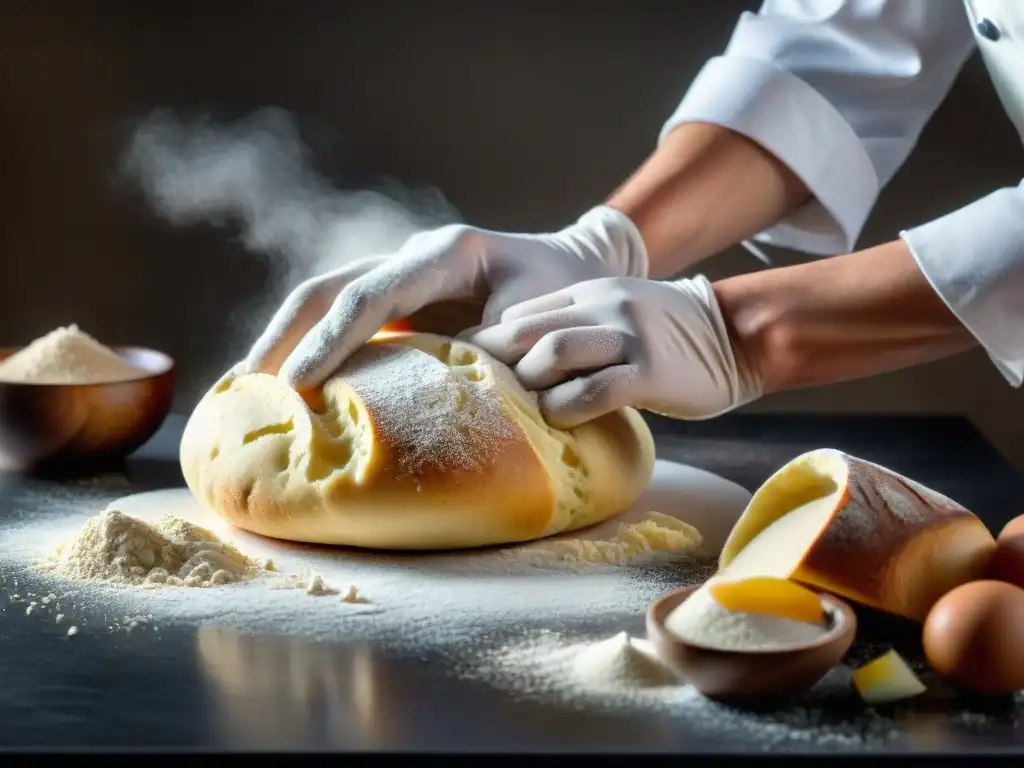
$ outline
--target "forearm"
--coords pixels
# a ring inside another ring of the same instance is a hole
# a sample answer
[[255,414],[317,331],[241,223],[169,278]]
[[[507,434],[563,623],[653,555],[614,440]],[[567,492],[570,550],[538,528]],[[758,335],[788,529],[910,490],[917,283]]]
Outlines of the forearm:
[[931,288],[902,239],[869,249],[796,266],[769,270],[728,278],[713,286],[738,354],[761,376],[765,393],[846,381],[925,363],[967,350],[977,343]]
[[807,187],[779,160],[754,142],[726,128],[705,123],[687,123],[673,130],[642,166],[608,199],[607,204],[625,213],[638,227],[647,246],[650,278],[660,279],[671,276],[693,264],[774,224],[809,198]]

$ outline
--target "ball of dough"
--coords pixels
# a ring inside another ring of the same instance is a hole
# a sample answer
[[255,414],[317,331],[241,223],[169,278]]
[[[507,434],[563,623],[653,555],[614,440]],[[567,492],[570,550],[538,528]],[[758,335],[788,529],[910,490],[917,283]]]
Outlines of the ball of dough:
[[649,483],[654,463],[654,443],[647,425],[636,411],[625,408],[568,431],[551,429],[541,417],[535,396],[521,388],[509,369],[480,350],[446,337],[421,333],[381,333],[358,352],[315,394],[302,396],[270,374],[228,375],[217,382],[194,409],[183,435],[179,456],[186,481],[195,497],[233,525],[273,538],[381,549],[455,549],[526,541],[599,523],[628,509]]

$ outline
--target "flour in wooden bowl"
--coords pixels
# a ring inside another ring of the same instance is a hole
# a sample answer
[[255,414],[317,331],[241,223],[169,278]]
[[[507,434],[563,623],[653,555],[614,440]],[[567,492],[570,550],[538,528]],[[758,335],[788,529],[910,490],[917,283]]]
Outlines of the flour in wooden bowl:
[[0,363],[0,382],[46,384],[97,384],[137,379],[151,375],[148,371],[133,366],[74,324],[64,327],[60,327],[37,339]]
[[665,627],[669,632],[685,642],[721,650],[742,651],[766,651],[782,647],[806,645],[821,640],[827,630],[822,626],[772,615],[728,610],[715,600],[708,588],[705,586],[697,590],[670,613],[665,621]]

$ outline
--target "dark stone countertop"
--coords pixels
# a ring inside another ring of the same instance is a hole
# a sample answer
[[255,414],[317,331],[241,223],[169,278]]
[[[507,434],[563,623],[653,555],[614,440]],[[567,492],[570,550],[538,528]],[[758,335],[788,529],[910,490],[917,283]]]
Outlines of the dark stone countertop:
[[[232,657],[249,659],[254,673],[237,675],[230,686],[213,678],[197,659],[195,627],[165,627],[158,643],[143,633],[87,634],[73,638],[35,620],[11,599],[11,572],[0,563],[0,748],[124,748],[230,750],[537,751],[757,753],[766,749],[959,753],[1024,752],[1024,737],[1017,728],[1023,700],[954,698],[949,690],[872,714],[845,698],[800,703],[801,711],[815,710],[804,747],[778,740],[778,727],[737,739],[706,714],[696,723],[684,712],[600,712],[514,697],[494,688],[449,674],[443,661],[429,654],[395,655],[365,644],[313,643],[299,638],[236,635]],[[1004,462],[965,419],[849,416],[732,415],[709,422],[682,424],[651,417],[661,457],[707,469],[753,490],[777,468],[802,451],[832,446],[890,467],[963,503],[995,530],[1024,508],[1024,479]],[[135,492],[183,485],[175,454],[183,419],[172,416],[158,435],[128,462],[120,474],[91,483],[35,479],[0,474],[0,526],[48,503],[95,505]],[[918,629],[867,615],[863,623],[872,643],[859,652],[893,644],[913,658]],[[881,718],[890,736],[881,747],[868,738],[825,739],[830,731],[872,733]],[[791,716],[755,713],[770,724],[792,722]],[[30,577],[20,573],[20,590],[31,588]]]

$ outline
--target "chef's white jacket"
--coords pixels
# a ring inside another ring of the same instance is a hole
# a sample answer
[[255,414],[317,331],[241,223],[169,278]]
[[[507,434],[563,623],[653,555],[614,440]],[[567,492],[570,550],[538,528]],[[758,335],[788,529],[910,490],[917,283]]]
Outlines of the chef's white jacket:
[[[925,124],[943,100],[969,55],[979,45],[988,71],[1011,120],[1024,137],[1024,0],[765,0],[759,12],[742,14],[724,54],[708,60],[663,128],[661,138],[681,123],[697,121],[723,125],[756,141],[789,166],[808,185],[814,200],[753,239],[821,256],[852,251],[879,193],[906,160]],[[1019,186],[1001,189],[943,217],[900,233],[931,285],[983,347],[1011,384],[1019,387],[1024,379],[1024,180]]]

